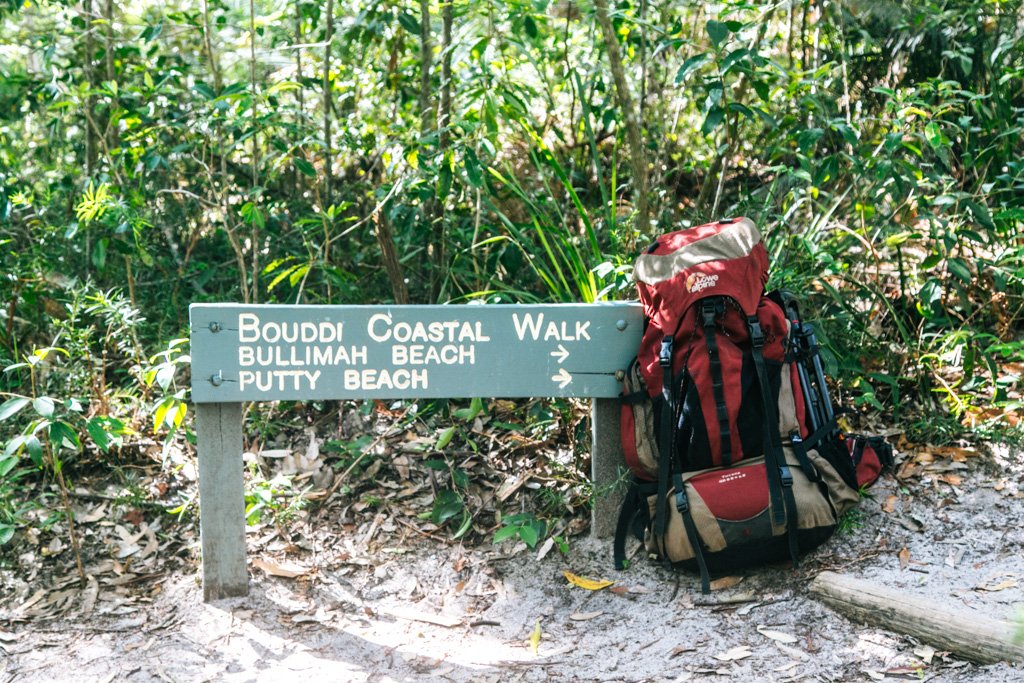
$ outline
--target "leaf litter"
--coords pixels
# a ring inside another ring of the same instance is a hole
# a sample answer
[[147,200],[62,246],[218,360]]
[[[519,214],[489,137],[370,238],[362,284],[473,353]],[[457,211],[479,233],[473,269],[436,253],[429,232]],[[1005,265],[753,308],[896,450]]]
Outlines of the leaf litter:
[[[942,656],[925,657],[924,645],[895,634],[874,650],[856,650],[859,635],[877,633],[872,627],[852,624],[807,598],[802,586],[817,571],[839,567],[891,585],[993,610],[1019,596],[1021,517],[1018,489],[1008,471],[996,479],[976,464],[988,457],[966,448],[907,450],[901,456],[898,482],[886,477],[863,503],[859,529],[810,555],[797,571],[783,565],[715,577],[716,603],[704,603],[694,574],[676,575],[641,558],[610,583],[610,541],[587,539],[583,468],[574,484],[563,473],[577,458],[557,433],[527,434],[494,424],[515,421],[496,401],[490,412],[449,434],[380,404],[367,416],[340,415],[334,433],[320,426],[314,440],[304,431],[263,446],[287,453],[263,460],[268,477],[293,453],[336,473],[320,490],[307,478],[309,504],[282,521],[269,516],[247,528],[251,596],[215,605],[202,605],[196,577],[198,536],[194,518],[167,515],[194,489],[194,463],[169,479],[169,493],[126,505],[118,489],[103,494],[111,500],[80,498],[76,503],[90,581],[79,584],[59,527],[22,546],[16,565],[0,574],[0,646],[9,657],[0,672],[18,672],[19,680],[52,680],[55,669],[40,656],[57,625],[74,616],[60,636],[68,664],[86,676],[232,680],[232,661],[272,670],[282,663],[243,650],[248,641],[269,649],[318,647],[319,659],[293,660],[307,674],[362,680],[381,676],[476,681],[537,680],[537,670],[554,679],[683,679],[706,671],[752,681],[765,669],[781,675],[839,680],[921,669],[954,681],[1013,681],[1020,672],[1008,666],[978,667]],[[491,545],[497,510],[534,510],[538,492],[549,488],[563,495],[563,507],[531,553],[518,538]],[[469,519],[465,535],[452,542],[460,514],[442,520],[428,514],[444,490],[456,491]],[[98,659],[88,633],[123,633],[124,648]],[[636,639],[639,624],[671,624],[672,640]],[[608,586],[584,591],[565,591],[568,570],[582,580]],[[556,527],[569,543],[567,556],[551,541]],[[362,437],[371,435],[349,454],[336,446]],[[928,569],[930,574],[900,573],[903,556],[908,569]],[[148,478],[168,478],[152,466]],[[1007,454],[1012,466],[1020,467],[1020,456]],[[650,647],[658,647],[661,657],[645,656]],[[668,600],[679,583],[680,600]],[[743,582],[742,595],[729,590]]]

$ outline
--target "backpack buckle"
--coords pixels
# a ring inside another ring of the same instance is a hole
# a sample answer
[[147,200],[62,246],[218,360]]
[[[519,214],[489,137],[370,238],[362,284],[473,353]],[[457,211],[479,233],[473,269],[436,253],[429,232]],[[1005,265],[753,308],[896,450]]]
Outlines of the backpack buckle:
[[659,354],[659,365],[664,368],[666,367],[670,367],[672,362],[673,336],[669,335],[663,338]]
[[783,466],[779,468],[782,486],[786,487],[792,487],[794,482],[791,470],[788,466]]
[[714,327],[715,319],[725,314],[725,303],[720,297],[704,299],[701,305],[701,312],[704,328]]
[[748,326],[753,346],[757,348],[762,348],[765,342],[765,338],[763,330],[757,316],[751,316],[748,320]]
[[685,494],[685,491],[680,491],[675,494],[675,503],[677,510],[681,515],[685,515],[688,512],[689,508],[688,500]]

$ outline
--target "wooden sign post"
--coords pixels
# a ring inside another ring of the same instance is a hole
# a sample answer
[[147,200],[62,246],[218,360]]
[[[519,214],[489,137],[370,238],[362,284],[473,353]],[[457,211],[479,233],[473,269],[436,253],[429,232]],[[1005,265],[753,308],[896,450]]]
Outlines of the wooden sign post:
[[[618,429],[620,377],[639,347],[643,316],[639,304],[586,304],[421,306],[320,306],[197,304],[190,306],[192,373],[192,399],[197,405],[197,421],[204,600],[247,594],[248,584],[245,557],[241,402],[246,401],[357,399],[363,398],[592,397],[593,453],[592,477],[595,490],[604,490],[616,481],[622,460]],[[611,535],[616,501],[612,495],[594,501],[593,532],[600,536]]]

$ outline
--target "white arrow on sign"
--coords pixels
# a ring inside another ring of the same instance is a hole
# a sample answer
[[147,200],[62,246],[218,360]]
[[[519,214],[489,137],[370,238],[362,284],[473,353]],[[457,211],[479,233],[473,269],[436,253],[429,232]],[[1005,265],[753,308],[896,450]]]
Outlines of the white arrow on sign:
[[550,355],[556,358],[559,364],[560,364],[566,360],[570,354],[568,350],[561,344],[558,345],[558,350],[550,352],[549,356]]
[[559,382],[559,389],[566,387],[572,380],[571,374],[567,372],[564,367],[559,369],[559,372],[551,377],[552,381]]

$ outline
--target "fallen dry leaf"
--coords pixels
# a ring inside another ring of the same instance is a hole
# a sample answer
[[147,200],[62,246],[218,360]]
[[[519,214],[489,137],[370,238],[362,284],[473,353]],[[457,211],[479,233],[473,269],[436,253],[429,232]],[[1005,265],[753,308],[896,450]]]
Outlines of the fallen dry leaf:
[[882,507],[883,512],[890,514],[894,511],[898,502],[898,496],[894,494],[890,494],[887,498],[883,504]]
[[563,575],[571,584],[587,590],[600,590],[613,585],[615,581],[605,580],[597,580],[581,577],[567,570],[563,570]]
[[936,652],[935,648],[929,645],[924,644],[917,647],[913,650],[914,655],[920,658],[924,664],[930,664]]
[[936,479],[951,486],[957,487],[961,486],[962,482],[962,478],[958,475],[954,474],[944,474],[937,477]]
[[710,589],[713,591],[722,590],[736,586],[744,580],[744,577],[736,576],[727,576],[710,582]]
[[577,612],[570,615],[569,619],[573,621],[588,621],[603,615],[604,611],[593,611],[589,612]]
[[991,583],[979,585],[976,590],[983,590],[981,591],[994,592],[1001,591],[1010,588],[1014,588],[1019,585],[1017,580],[1013,578],[1009,578],[997,583]]
[[793,644],[798,642],[798,638],[787,633],[769,629],[762,625],[758,625],[756,629],[760,634],[772,640],[786,644]]
[[725,652],[713,655],[714,658],[720,661],[726,662],[737,661],[752,656],[752,653],[748,646],[736,646]]
[[81,611],[83,615],[88,615],[93,611],[98,597],[99,588],[98,583],[95,577],[89,575],[87,582],[87,586],[82,592],[82,598]]
[[537,619],[535,627],[529,638],[530,647],[534,655],[538,655],[538,650],[542,634],[541,632],[540,619]]
[[908,548],[904,547],[898,552],[898,557],[901,569],[905,569],[909,566],[911,554]]
[[405,620],[422,622],[450,628],[462,625],[463,621],[458,618],[440,614],[436,614],[408,609],[398,608],[393,609],[382,610],[382,612],[391,616]]
[[279,563],[274,561],[255,558],[252,565],[270,575],[286,578],[296,578],[304,576],[310,573],[311,569],[294,563],[286,562]]
[[673,658],[683,653],[692,652],[696,652],[697,648],[691,646],[685,645],[678,645],[669,653],[669,658]]
[[807,652],[780,642],[775,642],[776,647],[782,652],[791,658],[803,661],[808,661],[812,658]]

